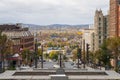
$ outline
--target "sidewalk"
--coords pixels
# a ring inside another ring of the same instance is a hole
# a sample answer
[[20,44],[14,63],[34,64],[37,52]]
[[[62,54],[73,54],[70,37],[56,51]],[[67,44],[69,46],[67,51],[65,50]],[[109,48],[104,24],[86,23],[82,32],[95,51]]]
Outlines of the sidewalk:
[[105,68],[103,67],[99,68],[101,67],[95,68],[93,68],[89,66],[86,66],[86,70],[87,69],[91,71],[99,70],[104,71],[105,71]]

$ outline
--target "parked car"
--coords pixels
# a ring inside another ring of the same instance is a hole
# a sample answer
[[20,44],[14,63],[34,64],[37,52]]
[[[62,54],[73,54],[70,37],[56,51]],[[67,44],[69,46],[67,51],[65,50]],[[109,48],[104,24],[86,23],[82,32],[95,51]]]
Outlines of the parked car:
[[31,68],[28,66],[20,66],[20,70],[27,70]]
[[71,64],[72,65],[74,65],[73,61]]
[[[43,60],[43,62],[46,62],[46,60]],[[39,61],[41,62],[41,58]]]
[[72,66],[75,68],[77,68],[77,65],[75,64]]
[[53,65],[53,68],[60,68],[60,66],[58,65]]

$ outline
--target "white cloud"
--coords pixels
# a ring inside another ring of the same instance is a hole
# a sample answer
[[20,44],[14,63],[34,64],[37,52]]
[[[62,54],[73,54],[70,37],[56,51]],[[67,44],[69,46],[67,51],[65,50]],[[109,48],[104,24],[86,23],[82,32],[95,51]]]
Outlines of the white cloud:
[[46,24],[61,23],[76,24],[93,23],[94,17],[94,13],[96,9],[100,9],[101,8],[105,14],[107,13],[109,6],[109,0],[0,0],[0,23],[7,23],[14,22],[12,23],[18,22],[25,23],[42,24]]

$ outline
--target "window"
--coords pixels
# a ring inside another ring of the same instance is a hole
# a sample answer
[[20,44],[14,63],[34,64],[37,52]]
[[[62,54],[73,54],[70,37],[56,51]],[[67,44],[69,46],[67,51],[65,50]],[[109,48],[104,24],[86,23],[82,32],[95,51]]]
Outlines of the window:
[[14,45],[19,45],[20,44],[20,40],[13,40]]
[[101,30],[101,27],[99,27],[99,30]]
[[99,23],[99,28],[101,25],[101,23]]
[[99,40],[99,44],[101,44],[101,40]]
[[99,31],[99,36],[101,33],[101,31]]
[[99,39],[101,39],[101,36],[99,36]]
[[101,21],[101,18],[99,16],[99,21]]

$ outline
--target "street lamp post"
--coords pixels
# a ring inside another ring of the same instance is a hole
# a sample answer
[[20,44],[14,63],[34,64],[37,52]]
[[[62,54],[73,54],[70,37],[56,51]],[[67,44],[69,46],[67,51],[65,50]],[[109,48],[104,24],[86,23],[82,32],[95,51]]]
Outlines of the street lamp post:
[[60,54],[60,68],[62,68],[62,64],[61,59],[62,61],[61,56],[61,52]]
[[58,57],[59,61],[59,65],[61,69],[62,67],[62,57],[61,50],[59,50],[59,55]]
[[107,60],[108,60],[107,64],[105,68],[107,70],[109,70],[109,56],[107,54]]
[[79,56],[78,59],[78,63],[77,67],[79,68]]

